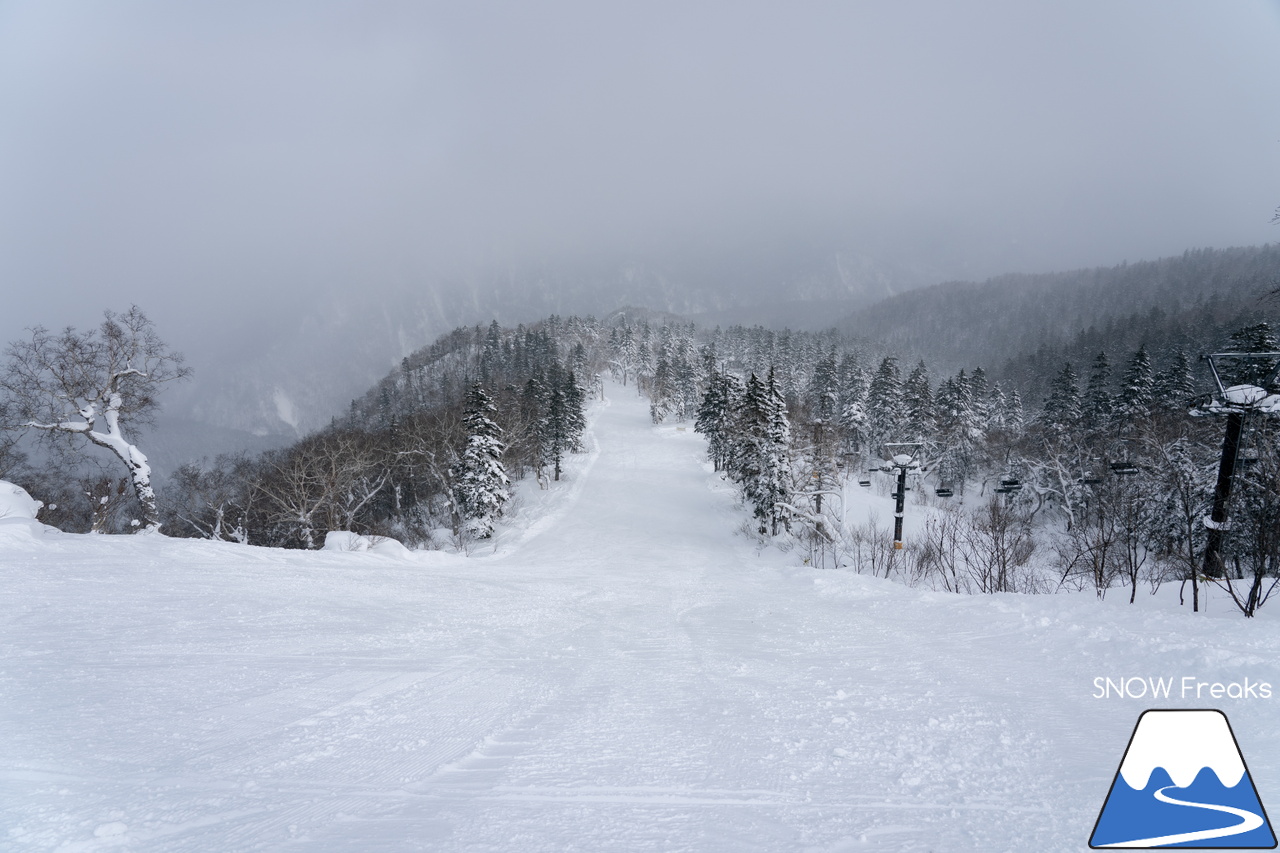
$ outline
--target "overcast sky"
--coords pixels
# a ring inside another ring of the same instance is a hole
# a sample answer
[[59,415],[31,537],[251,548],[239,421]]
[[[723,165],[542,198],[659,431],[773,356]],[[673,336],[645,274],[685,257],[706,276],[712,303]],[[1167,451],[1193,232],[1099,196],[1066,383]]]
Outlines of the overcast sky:
[[359,287],[367,293],[496,264],[658,257],[692,248],[711,258],[765,238],[945,259],[954,278],[1112,263],[1177,253],[1188,247],[1258,244],[1280,238],[1270,218],[1280,201],[1280,2],[1234,2],[769,2],[190,2],[0,0],[0,334],[6,341],[31,323],[93,322],[103,308],[139,303],[162,322],[187,311],[208,324],[232,319],[254,300],[278,306],[314,285]]

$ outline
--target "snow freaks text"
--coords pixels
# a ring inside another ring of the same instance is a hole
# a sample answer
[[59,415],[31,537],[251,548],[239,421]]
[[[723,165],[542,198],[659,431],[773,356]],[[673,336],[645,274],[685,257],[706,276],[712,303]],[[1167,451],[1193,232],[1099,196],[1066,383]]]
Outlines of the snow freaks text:
[[1239,681],[1223,682],[1203,680],[1195,676],[1167,677],[1133,676],[1116,678],[1098,677],[1093,679],[1093,699],[1182,699],[1189,700],[1224,699],[1271,699],[1273,694],[1270,682],[1252,680],[1248,676]]

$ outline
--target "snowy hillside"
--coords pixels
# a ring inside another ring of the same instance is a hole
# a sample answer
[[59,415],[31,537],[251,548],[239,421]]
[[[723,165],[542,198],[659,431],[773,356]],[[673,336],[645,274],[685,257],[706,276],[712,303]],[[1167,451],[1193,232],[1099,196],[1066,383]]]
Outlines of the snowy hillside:
[[[1276,699],[1180,696],[1181,681],[1280,684],[1280,638],[1271,612],[1246,621],[1220,596],[1198,616],[1177,605],[1174,585],[1131,606],[1122,595],[958,596],[912,589],[847,571],[815,571],[738,533],[746,514],[705,462],[703,438],[675,425],[651,426],[647,402],[613,384],[594,412],[589,448],[547,492],[524,480],[518,508],[493,541],[466,556],[436,552],[298,552],[146,536],[41,535],[31,523],[0,525],[0,733],[0,848],[25,851],[406,851],[1076,851],[1084,849],[1137,717],[1147,707],[1220,708],[1228,714],[1263,803],[1280,804],[1280,743],[1274,736]],[[1174,678],[1172,698],[1096,698],[1095,679]],[[891,513],[890,499],[862,491],[849,513]]]
[[301,434],[323,426],[403,358],[458,325],[531,322],[551,314],[607,314],[623,306],[643,306],[652,311],[697,315],[707,324],[738,322],[790,323],[803,328],[825,328],[835,318],[896,292],[937,281],[943,274],[925,263],[892,264],[852,251],[815,252],[777,258],[763,250],[745,256],[715,256],[715,262],[671,259],[655,263],[621,262],[507,269],[457,280],[428,278],[370,297],[369,285],[346,282],[312,294],[283,316],[238,318],[232,329],[210,325],[206,318],[176,318],[173,340],[185,350],[196,370],[191,382],[172,390],[166,404],[175,416],[258,434]]

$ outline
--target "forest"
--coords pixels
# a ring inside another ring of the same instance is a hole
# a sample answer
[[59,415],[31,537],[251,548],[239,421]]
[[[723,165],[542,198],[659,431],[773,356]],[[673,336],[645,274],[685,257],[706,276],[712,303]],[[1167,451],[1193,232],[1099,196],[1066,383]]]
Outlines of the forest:
[[[1224,584],[1247,616],[1263,604],[1276,585],[1280,540],[1280,461],[1273,422],[1262,409],[1244,411],[1232,491],[1225,497],[1217,480],[1224,425],[1223,388],[1248,384],[1271,390],[1280,346],[1265,318],[1271,309],[1258,289],[1273,249],[1188,254],[1178,262],[1128,266],[1046,289],[1063,304],[1085,305],[1093,289],[1146,270],[1133,292],[1164,295],[1167,308],[1138,310],[1041,343],[989,370],[978,363],[939,373],[925,359],[901,360],[910,347],[835,330],[813,333],[740,326],[703,328],[679,318],[631,308],[605,318],[552,316],[528,325],[460,327],[411,355],[326,427],[282,449],[220,456],[183,465],[158,489],[153,522],[167,534],[287,548],[319,548],[330,530],[393,538],[411,547],[465,549],[491,535],[511,503],[513,482],[530,477],[546,488],[560,478],[565,455],[581,451],[590,398],[603,396],[605,377],[648,399],[653,423],[685,423],[706,437],[709,465],[740,491],[747,535],[795,550],[807,565],[850,568],[957,592],[981,593],[1123,588],[1130,599],[1167,581],[1181,582],[1195,607],[1202,581]],[[43,520],[68,531],[125,532],[149,518],[144,490],[105,461],[87,464],[75,444],[85,433],[46,430],[39,446],[19,438],[34,415],[15,405],[20,347],[11,345],[1,474],[44,502]],[[890,456],[907,453],[912,505],[925,509],[907,541],[896,546],[887,527],[843,517],[851,489],[893,490]],[[1210,269],[1226,269],[1208,299],[1177,292],[1170,284]],[[952,339],[976,347],[947,285],[920,297],[947,301]],[[1206,351],[1271,354],[1226,360],[1217,386],[1200,357]],[[1214,497],[1229,499],[1212,561],[1206,558]],[[976,310],[1010,284],[997,279],[969,295]],[[122,393],[147,396],[133,407],[141,418],[155,405],[151,392],[124,384]],[[988,347],[1008,353],[1008,343],[986,328]]]

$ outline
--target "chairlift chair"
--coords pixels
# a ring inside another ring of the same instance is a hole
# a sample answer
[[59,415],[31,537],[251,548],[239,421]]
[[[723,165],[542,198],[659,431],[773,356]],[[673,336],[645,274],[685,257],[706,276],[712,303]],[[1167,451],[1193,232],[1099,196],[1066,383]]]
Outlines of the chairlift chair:
[[994,490],[996,494],[1008,494],[1020,492],[1023,486],[1020,480],[1015,477],[1006,477],[1000,481],[1000,487]]

